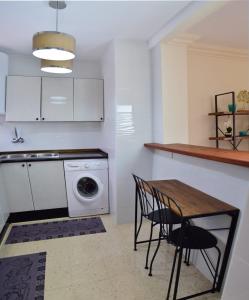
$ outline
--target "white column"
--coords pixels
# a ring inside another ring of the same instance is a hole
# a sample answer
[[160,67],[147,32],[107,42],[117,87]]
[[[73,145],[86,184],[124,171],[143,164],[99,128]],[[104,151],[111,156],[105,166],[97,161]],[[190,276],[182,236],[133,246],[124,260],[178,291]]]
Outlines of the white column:
[[150,160],[150,153],[145,149],[143,145],[146,141],[150,141],[152,137],[151,128],[151,89],[150,66],[150,53],[146,42],[125,40],[127,41],[116,41],[114,45],[115,53],[115,88],[116,110],[116,151],[117,183],[117,219],[118,223],[130,222],[134,220],[134,209],[135,185],[131,174],[134,173],[144,178],[150,178],[152,167],[149,162]]
[[162,83],[163,114],[164,124],[164,143],[188,143],[189,138],[188,129],[188,99],[187,56],[187,46],[179,44],[171,44],[161,43],[161,53]]
[[153,142],[162,143],[164,143],[164,113],[163,109],[162,80],[162,62],[161,47],[159,43],[158,45],[151,49],[151,64],[152,86],[152,118]]
[[111,207],[117,223],[126,223],[134,221],[134,209],[135,187],[134,181],[132,177],[132,172],[146,179],[151,179],[152,166],[151,153],[142,145],[152,140],[151,123],[151,89],[150,66],[150,53],[146,42],[130,40],[118,40],[113,42],[107,50],[102,62],[103,71],[105,86],[105,106],[106,110],[105,121],[103,127],[103,148],[107,150],[109,154],[110,178],[110,191]]

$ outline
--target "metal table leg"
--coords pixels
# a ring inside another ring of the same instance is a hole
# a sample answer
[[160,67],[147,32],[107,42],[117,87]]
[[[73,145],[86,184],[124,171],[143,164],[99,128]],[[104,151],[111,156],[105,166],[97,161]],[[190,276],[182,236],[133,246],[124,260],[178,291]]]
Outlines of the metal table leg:
[[135,197],[135,217],[134,232],[134,251],[138,250],[137,249],[136,247],[137,237],[137,214],[138,198],[138,189],[136,184]]
[[225,274],[226,269],[230,253],[236,228],[239,214],[239,210],[233,211],[235,212],[230,213],[231,218],[232,216],[231,223],[229,233],[223,258],[219,275],[219,278],[217,284],[217,290],[220,291],[222,286],[223,281]]
[[179,236],[180,244],[179,251],[178,262],[176,274],[175,285],[174,289],[173,300],[175,300],[177,299],[177,295],[179,282],[181,268],[183,252],[183,240],[185,231],[186,223],[186,219],[182,224],[181,232],[180,232]]

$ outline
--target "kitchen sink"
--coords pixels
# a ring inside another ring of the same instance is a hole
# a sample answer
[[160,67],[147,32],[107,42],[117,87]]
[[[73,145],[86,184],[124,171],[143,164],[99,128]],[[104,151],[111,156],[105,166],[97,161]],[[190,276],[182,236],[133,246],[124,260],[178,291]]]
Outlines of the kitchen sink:
[[59,153],[28,153],[20,154],[16,153],[14,154],[0,155],[0,160],[4,160],[19,159],[39,158],[59,158]]
[[2,155],[1,154],[0,159],[14,159],[27,158],[28,156],[28,154],[10,154],[6,155]]
[[37,153],[35,154],[37,158],[59,158],[59,153]]

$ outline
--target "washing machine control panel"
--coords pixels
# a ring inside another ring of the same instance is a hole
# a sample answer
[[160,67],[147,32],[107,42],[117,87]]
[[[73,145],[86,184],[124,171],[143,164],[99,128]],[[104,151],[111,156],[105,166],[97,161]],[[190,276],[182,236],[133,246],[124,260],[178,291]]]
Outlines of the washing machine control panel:
[[96,160],[94,159],[90,159],[88,160],[76,160],[64,161],[64,164],[65,170],[70,171],[75,171],[90,170],[107,169],[108,167],[107,160],[105,159],[100,159]]

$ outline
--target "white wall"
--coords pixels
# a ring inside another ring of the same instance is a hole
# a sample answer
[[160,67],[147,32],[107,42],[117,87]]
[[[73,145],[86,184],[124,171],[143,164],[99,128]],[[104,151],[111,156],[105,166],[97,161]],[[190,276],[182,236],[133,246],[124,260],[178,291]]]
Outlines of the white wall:
[[[207,115],[210,112],[214,112],[214,95],[225,92],[234,91],[237,93],[243,89],[249,89],[249,62],[248,57],[242,57],[225,53],[223,55],[221,51],[217,53],[205,51],[189,50],[188,55],[188,71],[189,125],[189,135],[191,144],[215,147],[215,141],[209,141],[208,136],[215,136],[215,118]],[[237,130],[247,130],[249,127],[248,116],[237,118]],[[231,97],[226,96],[221,98],[221,104],[219,107],[220,110],[227,110],[227,103],[231,102]],[[240,150],[241,149],[249,150],[249,145],[248,140],[244,140],[241,144]],[[224,128],[224,123],[229,117],[219,117],[221,128]],[[227,147],[231,149],[231,145],[225,142],[221,143],[222,147]]]
[[131,174],[134,173],[148,179],[151,175],[150,157],[148,152],[143,146],[144,143],[152,139],[151,122],[151,98],[150,63],[150,55],[147,43],[134,41],[117,41],[115,44],[115,80],[116,116],[116,153],[117,175],[117,217],[119,223],[130,222],[134,220],[134,208],[135,186]]
[[188,107],[187,64],[187,47],[184,45],[166,44],[161,42],[162,78],[163,109],[164,115],[164,142],[167,143],[178,143],[176,142],[188,143]]
[[244,210],[244,215],[246,216],[242,221],[238,235],[236,246],[234,250],[233,257],[228,272],[227,276],[227,280],[224,287],[224,291],[222,296],[222,300],[235,300],[233,299],[242,300],[249,299],[248,277],[249,275],[249,250],[248,235],[249,221],[248,217],[249,211],[249,201]]
[[164,143],[164,117],[162,87],[163,83],[162,76],[161,47],[159,43],[158,45],[151,49],[151,58],[152,92],[152,129],[153,141],[156,142],[160,143]]
[[109,194],[110,210],[115,216],[117,211],[116,194],[116,149],[115,145],[116,141],[115,128],[116,116],[115,111],[116,107],[115,96],[115,62],[114,47],[114,43],[111,43],[105,52],[103,56],[101,61],[102,69],[102,73],[104,80],[104,96],[105,100],[104,105],[105,116],[105,120],[102,126],[102,138],[103,142],[102,145],[102,149],[108,153],[109,157]]
[[2,52],[0,52],[0,114],[3,114],[5,111],[5,91],[6,81],[6,77],[8,74],[8,55]]
[[73,72],[69,74],[64,75],[47,73],[40,70],[40,60],[32,56],[26,55],[18,55],[12,54],[14,55],[9,55],[9,75],[15,75],[38,76],[43,76],[64,77],[68,77],[91,78],[101,78],[101,66],[100,62],[96,61],[79,61],[75,60],[73,63]]
[[153,141],[161,143],[175,143],[179,142],[188,143],[189,138],[188,121],[188,100],[187,55],[187,49],[186,45],[171,43],[166,43],[162,42],[151,50],[152,78],[152,101],[153,123]]
[[[8,123],[4,122],[4,117],[0,117],[0,151],[36,150],[54,149],[87,148],[98,148],[102,146],[102,124],[97,122],[44,122],[40,123],[18,122],[10,122]],[[9,55],[9,75],[43,76],[48,76],[48,73],[41,72],[39,60],[30,56],[18,55]],[[75,61],[74,66],[74,70],[70,76],[85,78],[102,78],[100,63],[95,61]],[[22,144],[13,144],[11,141],[13,134],[13,129],[15,126],[20,130],[25,142]],[[109,115],[107,111],[105,115]]]
[[[246,261],[247,265],[243,267],[245,273],[248,272],[248,263],[249,261],[248,252],[243,252],[241,248],[247,243],[248,221],[249,186],[248,182],[249,178],[249,169],[244,167],[236,166],[187,156],[183,155],[173,154],[169,152],[159,151],[152,151],[153,163],[153,179],[177,179],[206,193],[221,200],[237,207],[241,210],[240,217],[241,222],[237,229],[239,233],[234,242],[235,250],[232,254],[231,272],[229,274],[239,274],[239,266],[235,266],[235,261],[242,258]],[[220,217],[204,218],[198,220],[197,224],[206,228],[225,227],[229,226],[230,218],[224,216]],[[227,235],[227,231],[213,231],[212,233],[217,236],[220,241],[219,246],[223,249],[226,242]],[[210,279],[210,274],[198,256],[197,267]],[[214,262],[217,256],[214,252],[209,252]],[[239,280],[233,283],[239,287]],[[225,300],[230,299],[236,299],[231,296],[231,298],[221,298]],[[240,300],[244,300],[248,298],[241,297]],[[232,265],[235,272],[236,273],[232,273]],[[245,286],[243,280],[241,284]],[[232,281],[232,275],[229,275]],[[229,289],[228,283],[226,288]]]
[[151,98],[150,65],[150,55],[148,47],[145,42],[133,41],[127,41],[118,40],[111,44],[107,50],[102,62],[105,82],[105,94],[108,99],[106,104],[112,106],[111,111],[113,115],[110,115],[106,121],[103,128],[103,134],[104,140],[103,149],[109,149],[110,157],[110,183],[112,208],[115,213],[115,218],[117,223],[125,223],[134,221],[134,212],[135,186],[132,176],[132,172],[145,178],[150,178],[152,167],[149,152],[143,146],[144,142],[151,141],[152,136],[151,127]]

